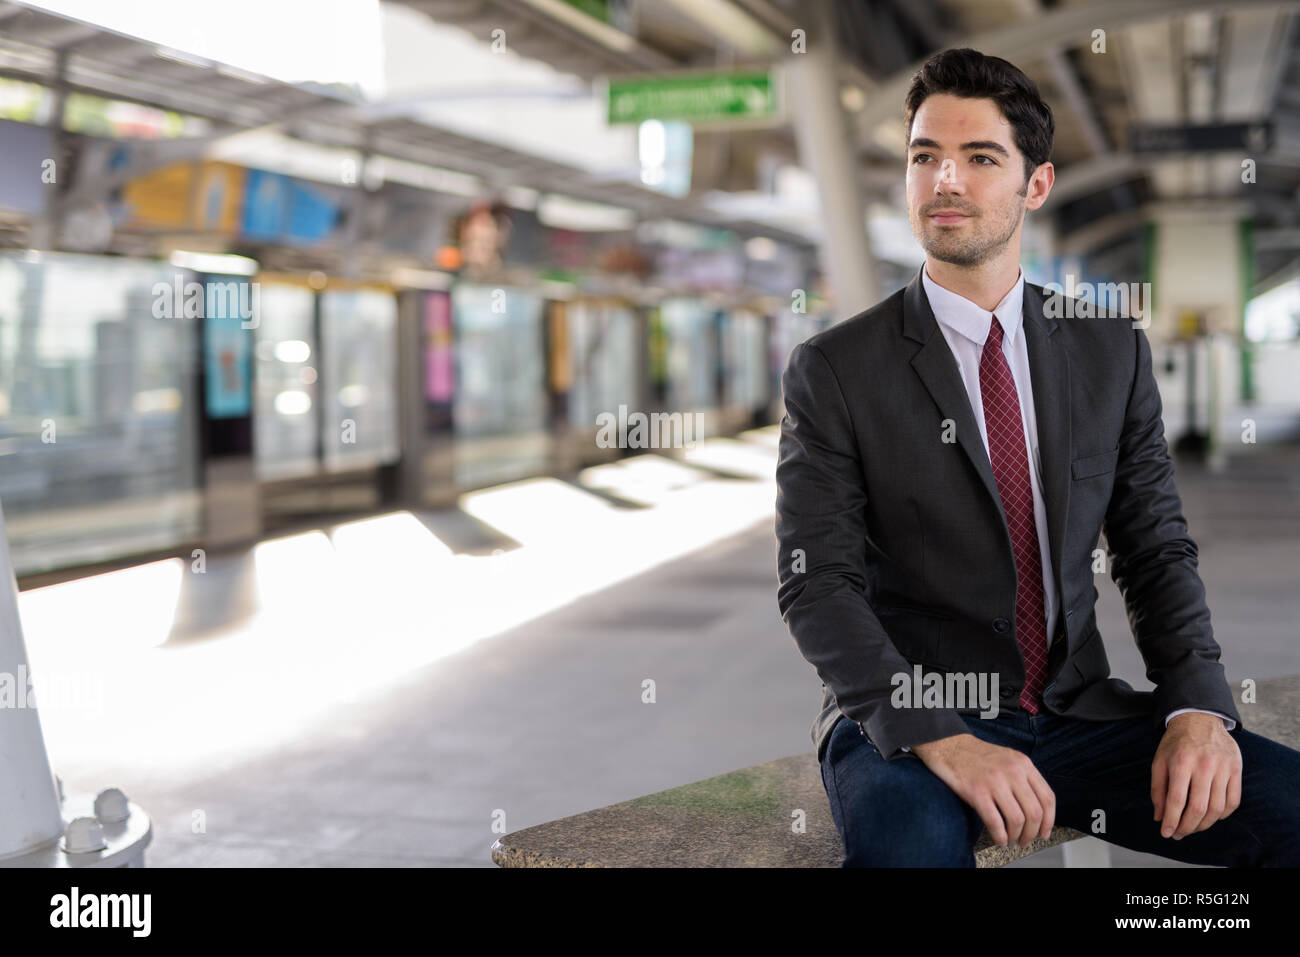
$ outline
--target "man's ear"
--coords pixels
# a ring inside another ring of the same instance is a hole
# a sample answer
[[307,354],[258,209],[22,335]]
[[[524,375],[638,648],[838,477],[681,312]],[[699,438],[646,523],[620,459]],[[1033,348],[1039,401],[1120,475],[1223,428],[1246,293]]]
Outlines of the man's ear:
[[1054,182],[1054,165],[1050,162],[1045,162],[1038,167],[1032,175],[1026,189],[1026,209],[1031,210],[1037,210],[1046,200]]

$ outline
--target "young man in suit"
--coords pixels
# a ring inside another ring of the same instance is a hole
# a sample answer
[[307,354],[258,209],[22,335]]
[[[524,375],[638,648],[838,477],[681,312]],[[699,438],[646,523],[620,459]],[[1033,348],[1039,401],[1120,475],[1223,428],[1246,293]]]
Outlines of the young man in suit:
[[[911,227],[926,252],[925,266],[905,289],[796,346],[783,377],[785,405],[777,473],[778,605],[800,650],[823,680],[823,704],[812,733],[847,866],[974,866],[973,847],[983,825],[998,843],[1028,844],[1060,822],[1126,847],[1198,864],[1300,866],[1300,752],[1245,730],[1225,677],[1165,440],[1148,339],[1131,316],[1077,317],[1071,301],[1025,282],[1018,260],[1024,215],[1044,204],[1053,184],[1051,112],[1028,77],[1005,60],[962,48],[936,54],[918,72],[906,99],[907,197]],[[1105,532],[1107,568],[1122,594],[1154,691],[1142,692],[1111,676],[1095,618],[1094,551]]]

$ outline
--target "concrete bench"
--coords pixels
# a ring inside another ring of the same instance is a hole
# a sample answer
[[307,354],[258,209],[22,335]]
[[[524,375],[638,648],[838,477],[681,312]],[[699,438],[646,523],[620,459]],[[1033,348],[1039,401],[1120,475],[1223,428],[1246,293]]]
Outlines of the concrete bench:
[[[835,827],[815,756],[809,752],[742,769],[503,835],[491,848],[492,860],[501,867],[839,867],[844,850]],[[1251,731],[1300,749],[1300,680],[1300,676],[1259,681],[1256,704],[1238,704],[1245,726]],[[1058,844],[1087,836],[1069,827],[1056,826],[1047,840],[1037,839],[1027,848],[994,845],[986,830],[976,845],[976,867],[999,867]]]

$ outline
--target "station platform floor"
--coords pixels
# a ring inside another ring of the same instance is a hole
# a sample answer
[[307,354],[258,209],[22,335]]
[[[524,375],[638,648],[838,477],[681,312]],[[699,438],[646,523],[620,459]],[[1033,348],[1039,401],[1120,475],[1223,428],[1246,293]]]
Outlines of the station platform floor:
[[[154,817],[151,866],[489,866],[494,824],[509,831],[810,749],[809,728],[820,700],[820,681],[800,655],[777,611],[774,525],[776,426],[708,442],[676,459],[648,454],[589,470],[571,479],[536,479],[467,494],[457,511],[388,514],[265,541],[248,549],[204,556],[203,565],[174,559],[25,591],[20,603],[51,764],[70,790],[119,787]],[[1300,673],[1295,630],[1300,617],[1300,446],[1246,448],[1219,474],[1179,462],[1176,472],[1230,681]],[[1099,581],[1098,620],[1115,675],[1148,688],[1116,586]],[[1184,866],[1115,848],[1115,866]],[[1059,847],[1012,866],[1059,866]],[[642,702],[645,680],[654,681],[655,703]]]

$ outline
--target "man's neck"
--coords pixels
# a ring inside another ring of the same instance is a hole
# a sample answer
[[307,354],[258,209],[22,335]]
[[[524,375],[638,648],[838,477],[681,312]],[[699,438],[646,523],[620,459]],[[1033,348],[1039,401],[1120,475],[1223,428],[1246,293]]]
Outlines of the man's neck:
[[1020,266],[1016,258],[988,262],[974,267],[964,267],[927,258],[924,267],[931,280],[944,288],[973,302],[983,309],[992,311],[1015,285],[1019,276]]

